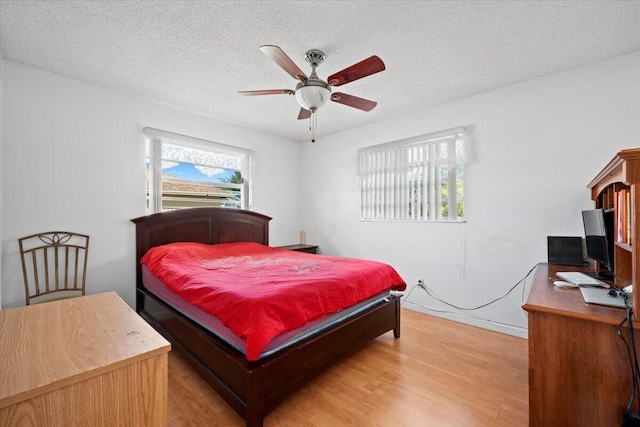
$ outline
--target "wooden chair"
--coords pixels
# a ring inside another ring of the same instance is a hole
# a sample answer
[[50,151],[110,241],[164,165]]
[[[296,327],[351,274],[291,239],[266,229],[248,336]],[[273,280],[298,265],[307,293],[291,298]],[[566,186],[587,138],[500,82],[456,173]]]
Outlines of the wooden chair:
[[84,295],[89,243],[89,236],[72,232],[52,231],[32,235],[18,239],[21,257],[26,297],[26,305],[33,303]]

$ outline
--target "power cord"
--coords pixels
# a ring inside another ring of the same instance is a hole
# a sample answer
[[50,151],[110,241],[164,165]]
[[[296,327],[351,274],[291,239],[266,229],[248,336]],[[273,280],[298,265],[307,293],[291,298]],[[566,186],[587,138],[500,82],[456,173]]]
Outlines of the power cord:
[[[624,414],[624,421],[621,427],[635,427],[640,426],[640,413],[632,412],[634,402],[640,397],[640,365],[635,343],[635,337],[632,319],[632,309],[629,304],[627,295],[619,286],[614,275],[614,284],[613,289],[619,293],[624,299],[625,309],[626,315],[618,325],[617,330],[617,334],[621,339],[627,351],[631,371],[632,391],[629,401]],[[507,296],[530,276],[530,275],[541,263],[539,262],[532,267],[523,278],[507,291],[504,295],[484,304],[469,308],[457,306],[442,299],[421,280],[413,287],[401,302],[401,306],[405,303],[416,288],[421,288],[432,298],[450,307],[464,311],[471,311],[480,309],[503,299]],[[443,313],[455,314],[457,313],[445,310],[440,310],[418,304],[416,304],[430,310]],[[623,335],[622,331],[625,324],[628,325],[629,340]],[[526,286],[523,286],[522,297],[522,301],[524,301]]]
[[[421,280],[418,281],[418,284],[413,287],[407,296],[407,299],[416,287],[422,288],[429,296],[438,301],[446,305],[461,311],[473,311],[487,306],[503,299],[506,297],[522,283],[526,281],[526,280],[535,269],[538,265],[543,264],[539,262],[532,267],[525,276],[521,279],[502,296],[498,297],[493,300],[475,307],[460,307],[454,304],[450,303],[446,301],[441,298]],[[522,300],[524,301],[525,289],[526,287],[523,286]]]
[[[614,291],[617,291],[623,298],[626,315],[619,324],[617,330],[617,334],[621,339],[627,351],[630,366],[632,386],[631,395],[624,414],[624,418],[623,427],[640,426],[640,414],[632,412],[634,403],[640,394],[640,366],[638,362],[638,357],[635,342],[635,337],[632,319],[632,309],[629,304],[627,295],[617,284],[614,276]],[[629,341],[623,336],[622,329],[626,322],[628,326],[629,334]]]
[[[489,305],[504,298],[512,292],[521,283],[525,282],[530,275],[538,265],[543,264],[540,262],[533,266],[523,278],[519,281],[501,297],[497,298],[492,301],[474,308],[461,308],[445,301],[441,298],[421,280],[411,288],[409,292],[401,301],[401,306],[408,301],[410,296],[416,288],[420,288],[433,298],[451,307],[466,311],[475,310]],[[437,313],[458,315],[459,313],[449,310],[443,310],[412,302],[409,303]],[[476,316],[472,316],[473,318],[505,326],[513,327],[514,325],[502,322],[498,322],[490,319],[483,318]],[[522,300],[524,303],[526,286],[523,286],[522,296]],[[523,311],[526,318],[526,312]]]

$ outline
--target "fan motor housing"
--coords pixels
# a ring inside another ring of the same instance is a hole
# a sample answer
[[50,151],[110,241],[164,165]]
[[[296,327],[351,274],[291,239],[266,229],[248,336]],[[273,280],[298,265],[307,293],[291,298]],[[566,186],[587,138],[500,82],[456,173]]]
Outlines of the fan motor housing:
[[310,63],[312,67],[316,67],[321,63],[323,62],[325,58],[325,53],[320,50],[316,49],[312,49],[310,50],[309,50],[305,53],[306,61]]

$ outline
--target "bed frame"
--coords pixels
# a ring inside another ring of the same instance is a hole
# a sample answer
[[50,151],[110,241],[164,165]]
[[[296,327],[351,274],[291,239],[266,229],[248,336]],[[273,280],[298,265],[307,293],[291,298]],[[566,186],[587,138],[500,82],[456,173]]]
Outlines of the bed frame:
[[136,225],[136,310],[147,322],[172,343],[172,348],[180,352],[220,396],[245,420],[248,427],[259,427],[263,425],[263,418],[288,397],[305,385],[309,380],[341,358],[363,346],[380,335],[392,330],[396,339],[400,337],[400,298],[393,296],[357,315],[342,321],[330,328],[265,358],[252,362],[246,360],[245,356],[147,291],[143,286],[140,260],[149,248],[177,241],[191,241],[209,244],[250,241],[268,245],[269,230],[268,225],[271,218],[255,212],[226,208],[192,208],[154,214],[132,220]]

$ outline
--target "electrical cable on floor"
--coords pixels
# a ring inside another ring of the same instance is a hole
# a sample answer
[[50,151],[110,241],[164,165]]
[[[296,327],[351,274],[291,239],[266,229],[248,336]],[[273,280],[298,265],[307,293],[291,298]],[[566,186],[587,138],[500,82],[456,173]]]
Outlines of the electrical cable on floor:
[[[433,298],[445,304],[455,308],[458,308],[458,307],[443,300],[432,290],[427,287],[421,280],[419,283],[413,286],[407,295],[401,300],[401,307],[406,302],[407,302],[410,296],[416,288],[422,288],[429,295]],[[475,310],[486,306],[504,298],[508,295],[521,283],[525,282],[538,265],[543,263],[539,262],[532,267],[524,277],[520,280],[504,295],[490,302],[474,308],[459,308],[461,310]],[[413,302],[409,301],[409,303],[421,307],[430,311],[446,314],[458,315],[460,314],[453,311],[437,309]],[[514,325],[475,316],[470,316],[473,318],[500,325],[514,327]],[[523,286],[522,301],[524,302],[526,286]]]
[[[640,365],[635,343],[635,337],[632,318],[632,308],[629,306],[627,294],[619,287],[614,275],[614,283],[613,290],[619,293],[624,299],[626,314],[625,318],[618,324],[617,330],[617,334],[622,341],[627,351],[630,366],[632,385],[632,393],[624,414],[625,421],[623,427],[630,425],[640,425],[640,414],[632,412],[634,402],[640,397]],[[421,281],[413,287],[401,302],[401,306],[405,303],[416,288],[421,288],[432,298],[446,305],[458,310],[467,311],[471,311],[480,309],[503,299],[507,296],[522,283],[524,283],[522,294],[522,301],[524,301],[526,288],[526,280],[540,263],[536,263],[528,272],[524,277],[520,280],[502,296],[484,304],[470,308],[460,307],[443,300],[437,294]],[[436,309],[419,304],[411,302],[410,303],[432,311],[450,314],[459,314],[451,311]],[[629,337],[629,341],[623,336],[622,329],[626,323],[628,325]],[[496,323],[506,325],[500,322],[493,322]],[[487,319],[483,319],[487,321],[492,321]]]
[[[535,269],[538,265],[543,264],[539,262],[532,267],[524,277],[520,280],[502,296],[484,304],[474,307],[467,308],[465,307],[460,307],[446,301],[436,295],[434,291],[429,288],[426,284],[420,282],[412,289],[407,298],[416,287],[422,288],[430,296],[434,299],[446,305],[461,311],[473,311],[487,306],[505,298],[515,289],[522,283],[527,281],[526,280],[529,276]],[[523,292],[522,299],[524,302],[524,293],[526,286],[523,286]]]
[[[472,315],[465,315],[465,317],[490,323],[510,327],[519,327],[513,324],[503,322],[499,322],[494,320]],[[450,310],[442,310],[434,308],[421,304],[413,302],[409,302],[409,304],[415,305],[430,311],[439,313],[455,315],[459,315],[461,314]]]
[[414,285],[410,290],[408,294],[407,295],[403,295],[404,298],[402,298],[401,303],[400,305],[402,306],[408,299],[409,297],[412,293],[418,286],[416,285]]

